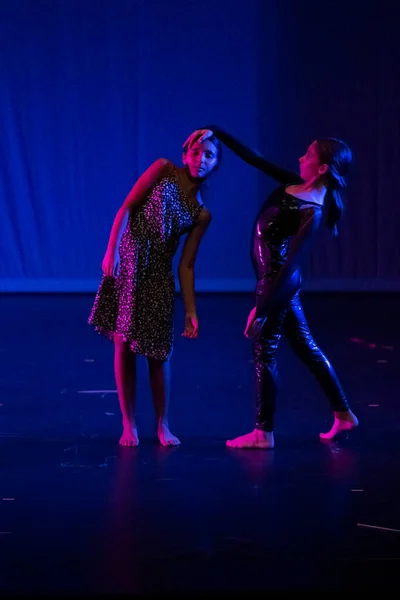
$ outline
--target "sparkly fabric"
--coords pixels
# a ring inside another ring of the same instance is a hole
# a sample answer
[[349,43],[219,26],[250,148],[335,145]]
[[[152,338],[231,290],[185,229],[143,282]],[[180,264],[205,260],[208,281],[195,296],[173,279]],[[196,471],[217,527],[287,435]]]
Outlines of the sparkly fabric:
[[174,332],[173,327],[173,316],[175,288],[172,264],[181,236],[189,232],[195,224],[203,207],[188,200],[181,189],[174,169],[171,174],[159,181],[150,193],[146,201],[129,220],[120,244],[120,274],[116,277],[103,275],[88,322],[101,334],[113,341],[115,332],[127,342],[135,353],[159,360],[167,360],[172,353]]

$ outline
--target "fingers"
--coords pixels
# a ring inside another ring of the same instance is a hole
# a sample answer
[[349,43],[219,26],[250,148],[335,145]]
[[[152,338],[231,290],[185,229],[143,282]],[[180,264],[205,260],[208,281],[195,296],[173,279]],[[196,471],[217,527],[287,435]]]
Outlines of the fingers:
[[245,337],[250,338],[252,338],[256,337],[260,334],[262,329],[265,322],[265,318],[260,318],[253,320],[246,328],[244,333]]
[[102,270],[105,276],[118,276],[120,272],[120,267],[119,263],[115,265],[112,265],[103,263],[102,268]]
[[190,148],[193,143],[202,135],[200,131],[195,131],[189,136],[183,145],[183,148]]
[[183,148],[187,148],[190,149],[192,145],[196,142],[202,143],[204,141],[208,138],[214,134],[211,130],[200,129],[193,132],[187,139],[183,145]]
[[254,316],[253,316],[250,314],[248,319],[246,325],[244,332],[245,337],[249,337],[250,331],[254,323]]
[[253,336],[257,336],[260,334],[264,324],[264,319],[257,319],[254,326]]
[[195,327],[193,325],[190,327],[185,327],[185,329],[183,333],[181,334],[182,336],[187,338],[188,339],[194,339],[198,337],[198,327],[199,326]]
[[196,141],[199,143],[201,143],[213,135],[213,132],[210,130],[199,130],[199,132],[201,135],[195,139],[194,138],[191,144],[192,144]]
[[185,331],[181,334],[183,338],[184,337],[188,339],[193,339],[197,338],[198,334],[193,332]]

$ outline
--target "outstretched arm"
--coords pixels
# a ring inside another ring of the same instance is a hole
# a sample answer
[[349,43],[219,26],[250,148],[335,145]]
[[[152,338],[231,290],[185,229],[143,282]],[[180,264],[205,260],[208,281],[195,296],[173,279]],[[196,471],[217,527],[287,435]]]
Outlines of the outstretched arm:
[[285,185],[302,181],[299,175],[284,168],[275,165],[267,160],[257,151],[247,146],[236,138],[219,127],[215,125],[210,125],[202,129],[206,129],[212,131],[215,136],[243,160],[250,165],[260,170],[280,183]]
[[279,304],[284,299],[290,284],[290,279],[294,272],[301,264],[313,236],[321,223],[322,213],[319,209],[311,208],[300,209],[300,221],[297,233],[291,238],[288,255],[286,260],[276,277],[272,285],[268,287],[266,294],[257,296],[257,301],[256,318],[263,318],[267,317],[269,312]]

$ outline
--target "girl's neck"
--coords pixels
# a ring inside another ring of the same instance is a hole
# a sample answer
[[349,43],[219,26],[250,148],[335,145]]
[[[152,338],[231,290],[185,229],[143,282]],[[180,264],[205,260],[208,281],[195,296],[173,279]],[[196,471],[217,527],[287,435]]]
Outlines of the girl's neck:
[[201,203],[201,195],[200,191],[201,189],[201,185],[204,180],[196,180],[190,176],[189,170],[185,167],[176,168],[176,174],[181,188],[184,193],[187,197],[196,198]]
[[178,167],[176,170],[178,174],[180,180],[182,184],[188,189],[192,191],[197,191],[205,179],[203,178],[193,178],[190,174],[189,170],[185,167]]
[[326,194],[327,189],[324,183],[317,179],[312,179],[304,182],[297,187],[298,191],[308,195],[313,202],[323,205]]

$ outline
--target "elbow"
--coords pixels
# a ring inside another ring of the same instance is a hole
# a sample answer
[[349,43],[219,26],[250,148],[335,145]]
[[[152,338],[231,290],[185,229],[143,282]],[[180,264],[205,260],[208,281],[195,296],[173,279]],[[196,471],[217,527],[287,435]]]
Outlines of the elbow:
[[119,209],[117,215],[122,219],[129,217],[131,213],[132,207],[132,203],[125,201]]
[[183,272],[183,273],[187,271],[193,271],[194,266],[194,262],[189,262],[183,261],[179,263],[179,265],[178,270]]
[[182,274],[194,271],[194,261],[192,262],[181,261],[179,264],[178,271]]

